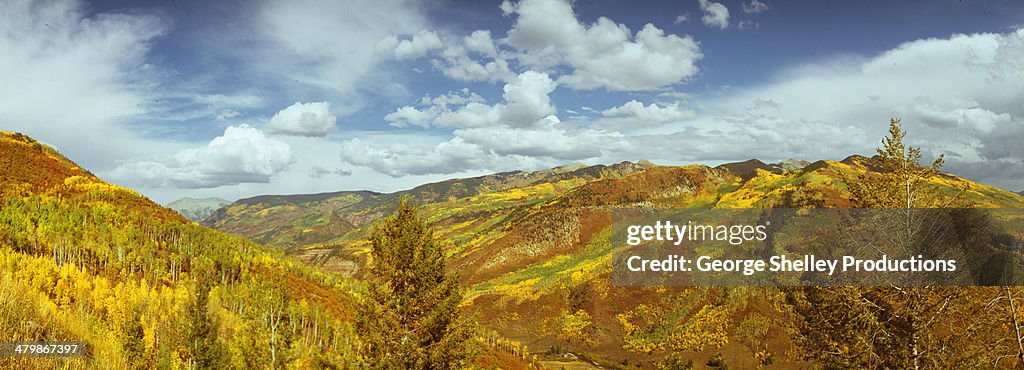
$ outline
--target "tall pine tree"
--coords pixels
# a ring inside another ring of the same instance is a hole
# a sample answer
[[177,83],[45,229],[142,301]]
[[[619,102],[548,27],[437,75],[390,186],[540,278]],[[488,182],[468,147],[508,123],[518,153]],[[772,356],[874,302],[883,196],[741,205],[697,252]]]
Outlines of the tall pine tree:
[[462,297],[457,278],[445,270],[446,261],[442,243],[435,240],[432,230],[407,199],[402,199],[397,213],[378,222],[368,238],[372,245],[372,257],[371,278],[367,281],[368,291],[361,304],[357,325],[363,344],[363,355],[369,366],[383,368],[435,369],[464,367],[475,355],[477,348],[475,341],[476,325],[463,316],[459,307]]

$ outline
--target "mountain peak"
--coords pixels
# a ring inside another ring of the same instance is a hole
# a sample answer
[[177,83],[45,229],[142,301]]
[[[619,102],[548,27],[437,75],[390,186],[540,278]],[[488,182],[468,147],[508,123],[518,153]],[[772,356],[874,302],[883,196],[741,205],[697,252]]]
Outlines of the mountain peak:
[[747,161],[726,163],[715,167],[717,169],[723,169],[745,178],[747,178],[755,176],[758,169],[771,172],[781,172],[778,168],[767,164],[757,159],[749,159]]
[[559,173],[570,172],[587,166],[582,163],[577,162],[573,162],[562,166],[556,167],[552,169],[554,172]]
[[230,203],[230,201],[218,197],[196,198],[189,197],[185,196],[187,197],[182,197],[172,202],[168,203],[168,205],[175,204],[185,204],[201,202],[225,202]]
[[720,165],[714,168],[725,169],[737,174],[746,177],[746,176],[755,174],[756,170],[759,169],[774,173],[780,173],[790,171],[800,170],[810,165],[810,162],[791,158],[777,163],[767,164],[759,159],[751,159],[744,161],[727,163]]
[[169,203],[166,206],[181,214],[192,221],[200,221],[208,217],[218,209],[232,203],[224,199],[214,197],[197,199],[197,198],[184,197]]
[[784,171],[793,171],[802,169],[808,166],[810,162],[803,160],[793,159],[791,158],[772,165],[780,168]]

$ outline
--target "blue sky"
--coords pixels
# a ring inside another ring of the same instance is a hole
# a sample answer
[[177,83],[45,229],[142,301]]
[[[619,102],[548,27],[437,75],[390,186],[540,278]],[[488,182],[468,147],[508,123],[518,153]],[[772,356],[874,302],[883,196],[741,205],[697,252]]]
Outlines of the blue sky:
[[885,131],[888,117],[902,117],[914,143],[929,156],[946,154],[949,172],[1015,191],[1024,186],[1024,4],[1019,2],[935,1],[885,2],[809,1],[611,1],[585,0],[455,1],[138,1],[12,0],[0,12],[0,129],[25,132],[55,147],[104,178],[165,202],[184,196],[238,198],[261,194],[302,193],[359,189],[394,191],[431,181],[518,169],[535,170],[575,162],[591,164],[646,159],[663,164],[717,163],[749,159],[840,159],[851,154],[869,154]]

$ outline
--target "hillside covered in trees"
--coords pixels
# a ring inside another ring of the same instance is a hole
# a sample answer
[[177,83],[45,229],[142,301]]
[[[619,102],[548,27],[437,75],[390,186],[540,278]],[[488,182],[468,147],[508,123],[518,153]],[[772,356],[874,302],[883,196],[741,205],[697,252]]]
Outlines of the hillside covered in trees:
[[[658,364],[702,364],[721,354],[715,362],[746,368],[771,364],[787,366],[826,363],[842,367],[900,366],[874,358],[881,349],[814,335],[824,332],[837,332],[846,325],[864,325],[881,320],[871,309],[847,318],[822,317],[816,307],[830,312],[857,296],[861,302],[887,302],[886,295],[876,291],[848,290],[845,296],[821,294],[845,290],[808,291],[776,288],[690,288],[622,287],[611,284],[611,257],[622,246],[612,245],[611,210],[625,208],[678,207],[701,208],[836,208],[893,206],[864,200],[872,190],[861,187],[887,179],[887,165],[897,157],[879,154],[871,157],[853,155],[841,161],[765,163],[755,160],[718,166],[660,166],[645,162],[590,166],[574,166],[530,173],[518,172],[429,184],[394,194],[351,192],[293,196],[263,196],[241,200],[219,210],[202,224],[251,238],[301,258],[328,271],[361,278],[367,271],[370,246],[365,240],[374,221],[395,207],[390,200],[405,195],[417,201],[438,237],[452,243],[449,266],[469,289],[465,309],[478,313],[483,326],[529,346],[531,352],[553,359],[567,353],[607,367],[654,367]],[[913,293],[937,299],[929,303],[947,307],[936,317],[951,318],[970,312],[992,314],[975,327],[953,320],[942,321],[951,326],[921,330],[930,352],[914,358],[937,366],[965,360],[991,364],[1004,354],[1015,354],[1012,336],[1011,312],[1003,303],[1018,300],[1020,292],[989,288],[957,288],[955,292]],[[955,199],[956,206],[984,208],[1024,208],[1024,196],[967,180],[937,170],[923,173],[917,186],[931,199]],[[909,151],[901,163],[918,168]],[[819,358],[813,353],[837,352],[836,358]],[[865,329],[848,329],[854,332],[881,334]],[[827,343],[836,347],[813,347],[813,343]]]
[[[204,369],[209,368],[361,368],[386,366],[381,354],[374,352],[371,339],[384,337],[399,324],[392,320],[367,327],[358,319],[360,312],[375,307],[367,297],[379,297],[361,281],[313,268],[276,249],[203,227],[131,190],[106,183],[47,146],[19,133],[0,133],[0,342],[71,342],[84,344],[84,356],[68,358],[0,357],[0,368]],[[443,333],[424,340],[427,345],[436,339],[459,344],[465,354],[431,356],[433,363],[465,364],[487,368],[524,368],[531,363],[521,351],[493,336],[484,337],[468,316],[459,342],[442,335],[449,325],[432,325]],[[446,288],[449,314],[457,319],[461,293],[455,279]],[[434,260],[435,273],[444,273],[444,258]],[[400,297],[407,293],[392,288],[389,294]],[[482,339],[492,344],[480,347]],[[400,222],[396,227],[413,227]]]
[[[718,166],[665,166],[628,162],[607,166],[570,166],[539,172],[517,172],[428,184],[400,193],[347,192],[243,199],[219,210],[203,223],[240,236],[233,236],[195,224],[133,191],[108,184],[46,146],[20,134],[0,133],[0,282],[0,341],[79,341],[88,345],[87,357],[69,359],[1,358],[1,367],[144,368],[341,368],[382,366],[515,368],[601,365],[609,368],[766,367],[880,367],[1017,366],[1024,358],[1019,348],[1024,289],[996,287],[948,288],[623,287],[611,283],[612,231],[612,209],[661,207],[714,208],[817,208],[933,206],[936,200],[954,200],[958,207],[1024,208],[1022,196],[939,172],[941,161],[921,167],[919,153],[903,145],[897,122],[885,149],[872,158],[853,156],[841,161],[765,163],[755,160]],[[978,240],[1019,254],[1019,229],[1006,240]],[[898,197],[897,184],[913,178],[913,196]],[[428,348],[446,348],[438,358]]]
[[244,239],[204,228],[130,190],[105,183],[48,147],[22,134],[0,133],[0,337],[0,341],[72,341],[86,344],[87,356],[73,359],[0,358],[1,368],[152,368],[296,368],[353,367],[359,363],[353,326],[354,301],[361,288],[348,279],[309,268],[279,252]]

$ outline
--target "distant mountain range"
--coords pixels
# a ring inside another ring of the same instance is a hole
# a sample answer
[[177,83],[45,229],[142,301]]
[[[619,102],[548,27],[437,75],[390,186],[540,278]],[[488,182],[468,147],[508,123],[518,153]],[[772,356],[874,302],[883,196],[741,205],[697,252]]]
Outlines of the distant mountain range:
[[455,179],[422,185],[409,190],[386,194],[368,191],[351,191],[298,195],[268,195],[242,199],[218,210],[214,214],[202,221],[202,225],[244,236],[267,245],[282,248],[329,241],[351,231],[363,228],[395,208],[396,200],[402,197],[410,197],[416,204],[434,204],[469,198],[483,194],[529,189],[541,184],[558,193],[597,179],[622,177],[653,166],[649,163],[622,162],[618,164],[589,166],[574,164],[536,172],[513,171],[465,179]]
[[200,221],[208,217],[218,209],[231,203],[230,201],[216,197],[197,199],[188,197],[184,197],[168,204],[166,206],[176,211],[192,221]]
[[[592,181],[616,179],[657,167],[666,168],[647,161],[587,166],[576,163],[537,172],[512,171],[471,178],[447,180],[393,193],[380,193],[369,191],[346,191],[312,194],[290,195],[266,195],[241,199],[217,210],[202,220],[202,225],[243,236],[270,246],[286,248],[330,241],[346,233],[366,226],[392,209],[399,197],[409,197],[418,204],[443,204],[459,199],[471,198],[483,194],[512,191],[525,192],[543,188],[546,195],[532,194],[521,201],[535,201],[563,193]],[[771,164],[753,159],[746,161],[721,165],[715,168],[743,177],[755,176],[757,170],[778,174],[799,170],[810,165],[807,161],[793,159]]]
[[[267,195],[241,199],[214,212],[202,225],[246,237],[257,242],[305,257],[327,268],[350,273],[358,270],[364,255],[361,243],[373,222],[391,211],[400,197],[408,197],[423,207],[443,234],[455,241],[463,252],[455,254],[456,259],[465,258],[465,262],[486,260],[480,253],[493,253],[516,243],[528,242],[512,236],[535,234],[538,227],[561,219],[554,210],[566,207],[632,207],[640,205],[716,208],[771,207],[848,207],[851,200],[842,179],[877,170],[874,159],[855,155],[840,161],[815,161],[790,160],[769,164],[755,159],[716,166],[660,166],[646,161],[588,166],[574,164],[536,172],[513,171],[471,178],[447,180],[393,193],[354,191],[298,195]],[[481,266],[462,266],[464,277],[486,280],[523,264],[544,260],[540,256],[565,252],[573,242],[564,239],[558,243],[538,242],[529,258],[502,256],[501,263],[491,262]],[[1024,206],[1024,198],[1016,194],[944,173],[934,184],[941,187],[968,186],[967,200],[983,206]],[[584,229],[598,226],[580,225]]]
[[[325,270],[361,277],[370,251],[366,238],[374,222],[392,211],[399,196],[413,199],[434,227],[435,236],[451,242],[449,268],[458,271],[471,297],[467,305],[479,312],[483,324],[507,337],[531,343],[531,348],[553,348],[568,345],[551,334],[553,322],[566,318],[565,311],[583,310],[605,328],[615,328],[616,316],[639,303],[657,304],[650,291],[608,286],[612,250],[610,209],[646,207],[745,208],[850,207],[851,196],[843,180],[879,170],[875,159],[852,155],[841,161],[826,160],[813,162],[791,160],[770,164],[755,159],[716,166],[660,166],[644,161],[592,166],[572,165],[536,172],[515,171],[471,178],[448,180],[390,194],[356,191],[301,195],[269,195],[242,199],[220,209],[201,224],[231,233],[283,250]],[[943,192],[957,192],[965,186],[964,199],[980,207],[1024,207],[1024,196],[943,173],[930,183]],[[623,350],[622,337],[607,331],[596,333],[589,351],[601,358],[640,361],[644,358]],[[584,283],[589,289],[582,298],[572,298],[566,287]],[[731,344],[721,351],[748,351],[739,344]],[[754,367],[754,363],[737,362],[739,368]]]

